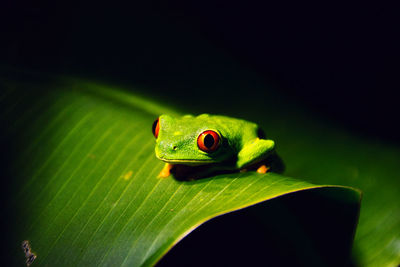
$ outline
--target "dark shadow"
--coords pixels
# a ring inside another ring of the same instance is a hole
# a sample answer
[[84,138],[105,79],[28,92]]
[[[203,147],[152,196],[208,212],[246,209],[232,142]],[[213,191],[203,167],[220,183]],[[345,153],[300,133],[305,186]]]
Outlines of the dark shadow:
[[288,195],[232,213],[221,216],[205,223],[179,242],[157,265],[158,267],[173,266],[354,266],[351,256],[351,249],[358,216],[359,205],[354,201],[355,193],[339,188],[321,188],[323,189],[308,190]]
[[[209,178],[225,174],[232,174],[240,172],[240,170],[221,170],[209,171],[215,168],[219,164],[211,164],[196,166],[190,166],[179,164],[175,164],[171,170],[172,175],[176,180],[184,182],[185,181],[189,181],[198,180],[202,179]],[[246,168],[246,172],[251,172],[255,171],[262,165],[268,166],[268,172],[283,173],[285,166],[283,161],[277,153],[273,153],[261,162],[258,162]],[[234,165],[236,158],[230,161],[232,162],[224,163],[227,165]]]

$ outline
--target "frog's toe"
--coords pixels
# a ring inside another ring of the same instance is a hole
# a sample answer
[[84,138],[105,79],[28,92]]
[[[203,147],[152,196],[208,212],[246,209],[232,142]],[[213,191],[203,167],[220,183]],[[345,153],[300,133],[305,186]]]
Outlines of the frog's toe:
[[257,172],[258,173],[265,174],[270,168],[265,165],[260,165],[262,166],[258,167]]
[[173,164],[166,163],[161,171],[158,176],[158,178],[167,178],[171,173],[171,169],[173,168]]

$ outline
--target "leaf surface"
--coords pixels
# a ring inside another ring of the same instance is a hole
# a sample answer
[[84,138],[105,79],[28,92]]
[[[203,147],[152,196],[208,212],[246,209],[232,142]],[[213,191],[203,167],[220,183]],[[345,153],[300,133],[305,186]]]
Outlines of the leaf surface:
[[[254,172],[229,174],[188,182],[177,181],[171,177],[164,179],[156,178],[163,165],[154,155],[154,138],[151,133],[152,122],[161,113],[177,114],[175,111],[136,95],[83,82],[47,84],[6,83],[1,99],[3,125],[7,125],[4,135],[10,154],[6,162],[6,176],[14,181],[11,185],[8,214],[15,214],[8,221],[15,227],[17,242],[13,241],[12,253],[19,264],[25,260],[18,243],[28,239],[37,258],[34,264],[56,266],[126,266],[153,265],[175,244],[194,229],[211,218],[293,192],[322,187],[299,180],[271,173],[262,175]],[[336,190],[350,191],[355,196],[354,201],[358,201],[358,192],[348,188],[337,187]]]

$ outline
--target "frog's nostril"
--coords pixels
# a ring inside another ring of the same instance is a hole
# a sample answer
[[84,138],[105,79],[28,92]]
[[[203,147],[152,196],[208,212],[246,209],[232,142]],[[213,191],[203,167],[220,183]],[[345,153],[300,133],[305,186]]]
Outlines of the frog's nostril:
[[173,150],[177,150],[177,146],[173,146]]

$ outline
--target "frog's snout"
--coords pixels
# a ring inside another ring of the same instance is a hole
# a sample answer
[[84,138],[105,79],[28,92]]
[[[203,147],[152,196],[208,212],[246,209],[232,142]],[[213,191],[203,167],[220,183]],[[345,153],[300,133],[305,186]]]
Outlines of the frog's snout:
[[162,145],[160,144],[161,151],[165,152],[166,154],[170,153],[174,153],[173,152],[178,150],[179,146],[178,145],[173,143],[174,144],[168,144]]
[[176,144],[169,144],[171,145],[167,145],[165,152],[165,154],[169,155],[174,154],[178,151],[176,150],[179,150],[179,146]]
[[169,158],[179,150],[179,146],[177,144],[173,143],[174,144],[166,143],[161,143],[157,145],[155,150],[156,154],[156,156],[160,159],[165,159]]

